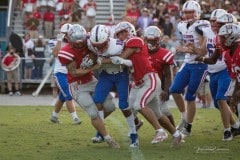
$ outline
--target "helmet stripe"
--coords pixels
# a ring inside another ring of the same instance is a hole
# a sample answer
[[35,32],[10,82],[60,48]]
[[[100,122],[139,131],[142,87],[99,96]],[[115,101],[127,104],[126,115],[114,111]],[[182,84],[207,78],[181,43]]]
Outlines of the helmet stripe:
[[214,17],[218,16],[217,15],[217,9],[214,14]]
[[98,36],[99,24],[96,29],[96,35],[95,33],[96,37],[95,35],[95,41],[98,42]]
[[185,8],[187,8],[189,3],[190,2],[187,2]]

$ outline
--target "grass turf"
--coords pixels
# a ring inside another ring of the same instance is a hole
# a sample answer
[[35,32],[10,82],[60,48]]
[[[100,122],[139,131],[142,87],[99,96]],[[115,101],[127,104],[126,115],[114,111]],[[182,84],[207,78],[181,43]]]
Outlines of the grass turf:
[[[53,124],[48,120],[52,111],[52,107],[40,106],[0,106],[0,160],[76,160],[164,160],[200,160],[204,159],[217,160],[232,160],[239,159],[239,155],[240,136],[235,138],[230,142],[224,142],[221,140],[223,135],[223,129],[220,117],[219,111],[215,109],[197,109],[197,113],[192,130],[192,135],[186,138],[184,143],[182,143],[180,148],[175,149],[170,147],[171,143],[171,136],[164,142],[154,145],[150,143],[154,135],[154,130],[144,119],[144,125],[139,131],[140,148],[129,148],[129,140],[127,136],[128,128],[121,112],[117,110],[109,117],[105,120],[105,124],[110,134],[120,145],[121,149],[109,149],[106,143],[97,144],[93,144],[90,139],[95,133],[95,129],[93,128],[89,119],[85,112],[78,108],[78,114],[84,122],[80,125],[74,125],[70,115],[64,107],[60,113],[59,118],[62,123],[58,124]],[[171,109],[177,124],[179,119],[179,113],[177,108]]]

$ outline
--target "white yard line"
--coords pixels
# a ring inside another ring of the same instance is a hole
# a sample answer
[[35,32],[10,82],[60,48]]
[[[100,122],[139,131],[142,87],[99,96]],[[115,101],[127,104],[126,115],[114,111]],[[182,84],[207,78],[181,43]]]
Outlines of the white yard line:
[[[117,130],[118,130],[118,132],[120,135],[120,137],[127,137],[128,130],[126,124],[121,123],[121,121],[119,121],[115,116],[115,118],[112,116],[110,116],[106,119],[108,119],[115,125]],[[128,146],[129,151],[131,154],[131,160],[145,160],[144,156],[139,147],[133,148],[132,149],[129,145],[129,143],[127,144]],[[140,140],[140,144],[141,146],[141,142]],[[125,128],[127,129],[122,129]]]

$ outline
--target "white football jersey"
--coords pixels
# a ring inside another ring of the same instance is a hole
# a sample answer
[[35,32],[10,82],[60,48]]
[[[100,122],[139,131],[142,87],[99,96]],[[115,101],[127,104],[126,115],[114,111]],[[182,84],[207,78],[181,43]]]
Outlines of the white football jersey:
[[101,53],[98,52],[92,45],[89,39],[88,40],[88,48],[95,53],[101,56],[108,57],[115,56],[121,54],[123,47],[123,42],[119,40],[112,38],[108,38],[110,39],[109,43],[109,47],[108,48],[105,52]]
[[[118,40],[119,39],[110,38],[109,45],[109,46],[105,52],[101,53],[98,52],[91,44],[90,40],[88,38],[88,48],[92,51],[100,56],[105,57],[110,57],[120,55],[122,53],[123,47],[124,46],[122,41]],[[108,64],[103,64],[101,65],[101,69],[118,68],[119,68],[119,65],[115,65],[115,64],[110,63]]]
[[[56,73],[60,73],[58,72],[62,73],[67,74],[67,70],[66,66],[61,64],[57,56],[55,58],[54,71],[52,72]],[[48,42],[48,43],[50,47],[50,48],[52,52],[57,43],[57,40],[55,39],[51,40]],[[67,42],[61,42],[61,47],[63,47],[66,43]]]
[[[203,33],[203,35],[206,39],[207,40],[206,45],[207,51],[208,49],[208,55],[207,53],[206,57],[211,57],[213,54],[215,50],[214,43],[214,37],[216,36],[214,32],[212,31],[211,27],[206,27],[202,29]],[[220,56],[216,63],[212,65],[208,65],[208,72],[211,73],[216,73],[225,69],[226,69],[226,62],[225,64],[224,59],[221,55],[221,58]]]
[[[199,36],[195,29],[196,29],[197,26],[202,26],[202,28],[206,27],[210,25],[209,21],[203,20],[197,20],[191,25],[190,25],[186,22],[180,22],[178,25],[178,29],[179,31],[182,35],[183,42],[184,44],[189,43],[194,43],[195,46],[199,48],[200,47]],[[197,55],[188,53],[186,53],[184,62],[192,64],[193,63],[198,63],[195,60],[195,59]]]

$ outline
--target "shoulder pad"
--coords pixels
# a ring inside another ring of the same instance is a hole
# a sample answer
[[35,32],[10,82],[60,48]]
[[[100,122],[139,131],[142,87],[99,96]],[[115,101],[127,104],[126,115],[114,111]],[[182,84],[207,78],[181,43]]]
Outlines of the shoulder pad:
[[141,38],[137,37],[132,37],[134,38],[130,38],[130,39],[126,41],[126,47],[135,48],[133,47],[140,48],[144,45],[144,42]]

